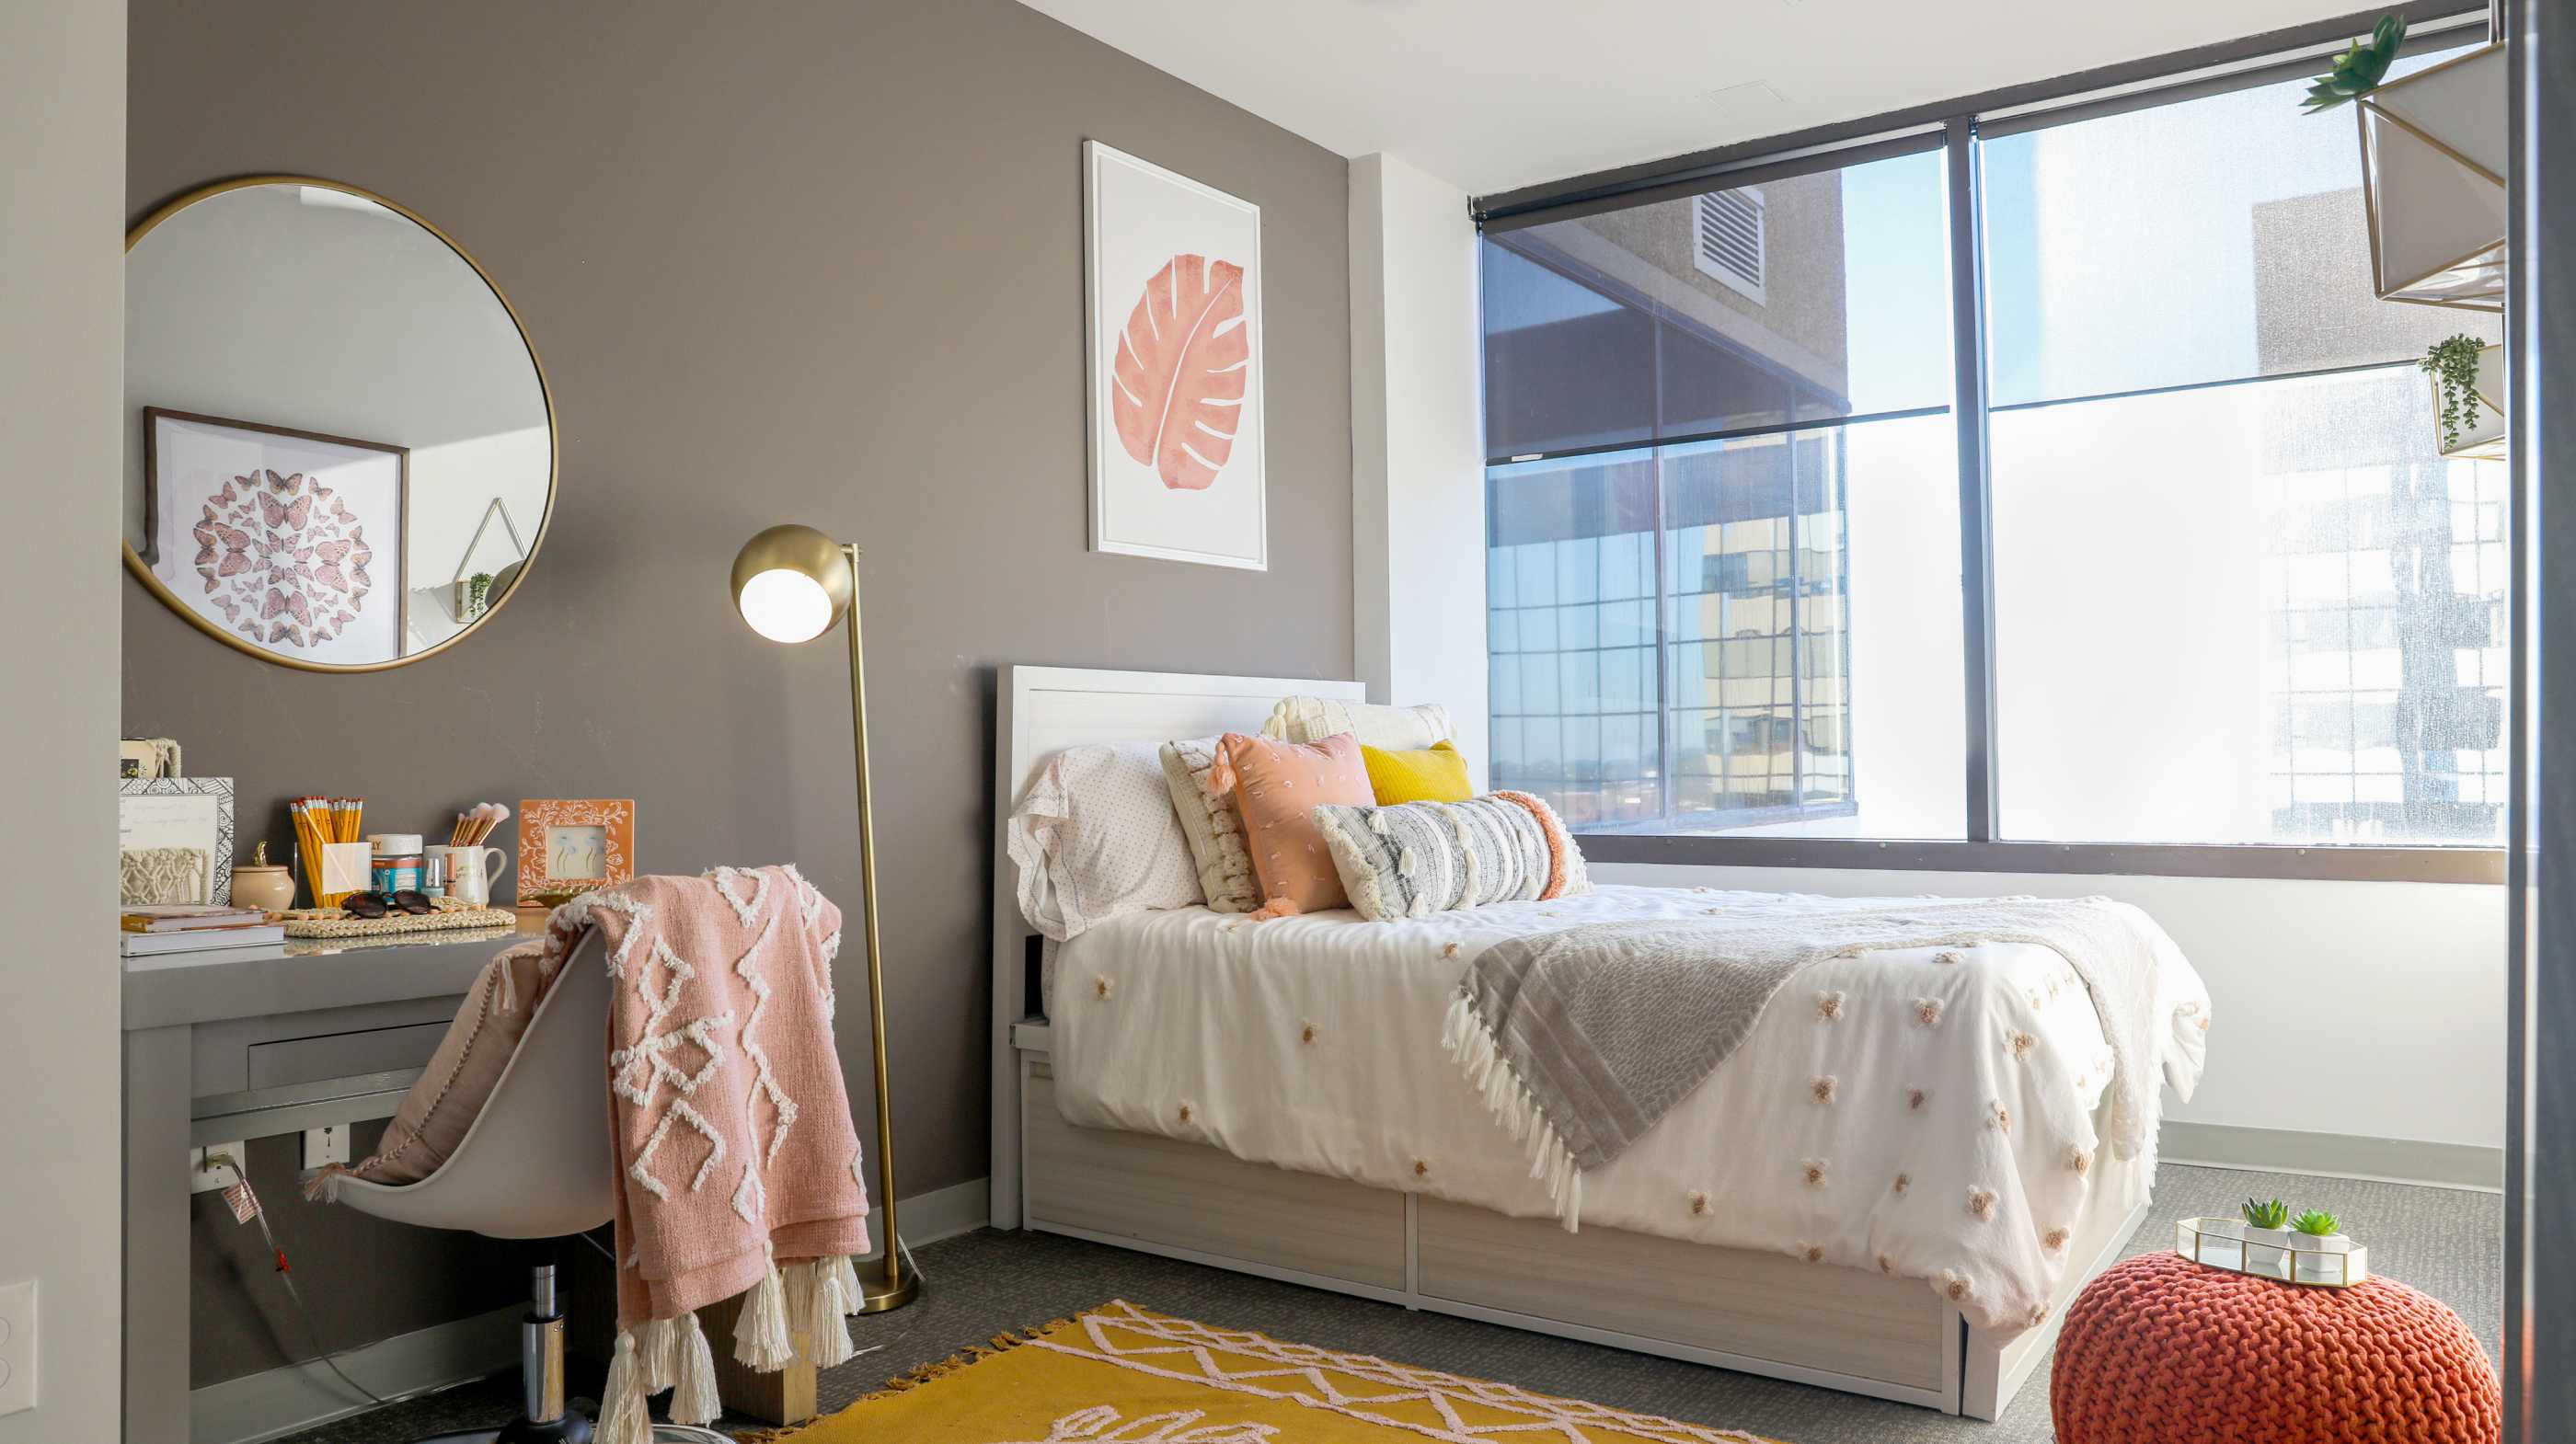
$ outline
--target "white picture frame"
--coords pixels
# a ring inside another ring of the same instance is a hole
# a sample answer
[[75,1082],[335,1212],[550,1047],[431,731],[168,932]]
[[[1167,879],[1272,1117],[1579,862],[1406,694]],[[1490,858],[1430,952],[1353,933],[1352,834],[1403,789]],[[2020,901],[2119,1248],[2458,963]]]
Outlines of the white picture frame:
[[139,555],[170,597],[202,623],[267,655],[321,665],[369,667],[407,656],[409,451],[401,446],[147,406],[145,454],[146,542]]
[[118,843],[120,853],[157,848],[194,848],[208,855],[205,901],[219,905],[229,901],[235,839],[234,779],[227,777],[120,779]]
[[[1085,263],[1091,551],[1252,570],[1267,570],[1264,374],[1259,207],[1092,139],[1084,141]],[[1181,323],[1167,333],[1158,316]]]

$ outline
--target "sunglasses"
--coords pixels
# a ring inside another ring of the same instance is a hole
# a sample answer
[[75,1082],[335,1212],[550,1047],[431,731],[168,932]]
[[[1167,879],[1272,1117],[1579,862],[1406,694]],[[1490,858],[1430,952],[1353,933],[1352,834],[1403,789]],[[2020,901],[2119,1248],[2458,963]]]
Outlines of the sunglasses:
[[355,893],[344,899],[342,906],[344,912],[352,918],[375,919],[394,913],[425,915],[435,910],[434,904],[420,891],[402,890],[388,893]]

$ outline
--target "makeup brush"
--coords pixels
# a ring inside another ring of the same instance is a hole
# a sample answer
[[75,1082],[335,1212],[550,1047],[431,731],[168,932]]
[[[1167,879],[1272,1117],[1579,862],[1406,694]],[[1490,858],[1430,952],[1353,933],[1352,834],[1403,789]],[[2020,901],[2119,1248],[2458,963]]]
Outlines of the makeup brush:
[[484,817],[478,830],[471,840],[478,844],[484,842],[499,825],[511,816],[511,809],[501,803],[483,804]]

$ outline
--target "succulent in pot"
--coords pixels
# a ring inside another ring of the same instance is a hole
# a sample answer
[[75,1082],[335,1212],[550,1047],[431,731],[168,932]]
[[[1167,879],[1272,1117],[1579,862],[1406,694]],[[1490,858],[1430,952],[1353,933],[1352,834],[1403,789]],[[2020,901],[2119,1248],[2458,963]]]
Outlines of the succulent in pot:
[[2291,1216],[2287,1204],[2280,1200],[2260,1201],[2249,1197],[2241,1207],[2241,1213],[2248,1228],[2249,1237],[2261,1237],[2265,1242],[2286,1243]]
[[2353,1265],[2352,1259],[2337,1257],[2351,1252],[2350,1240],[2339,1230],[2339,1221],[2334,1214],[2318,1210],[2307,1210],[2291,1221],[2296,1264],[2296,1281],[2312,1283],[2344,1283]]
[[2249,1197],[2239,1209],[2246,1224],[2242,1271],[2274,1277],[2285,1277],[2289,1269],[2292,1232],[2288,1226],[2291,1215],[2287,1204],[2279,1199],[2260,1201]]

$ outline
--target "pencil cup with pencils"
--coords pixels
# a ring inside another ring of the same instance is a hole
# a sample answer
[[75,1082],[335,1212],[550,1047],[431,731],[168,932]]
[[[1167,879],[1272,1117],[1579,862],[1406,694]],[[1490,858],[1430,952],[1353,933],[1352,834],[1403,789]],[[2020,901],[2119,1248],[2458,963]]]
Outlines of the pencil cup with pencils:
[[309,796],[293,799],[288,806],[297,836],[297,852],[317,907],[338,907],[349,894],[367,890],[371,884],[371,848],[363,839],[364,799]]

